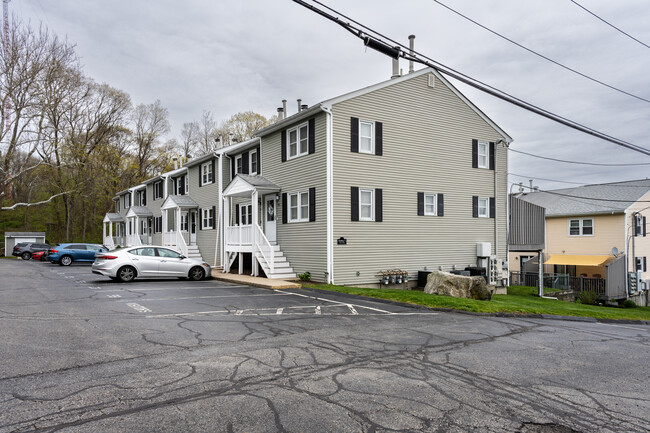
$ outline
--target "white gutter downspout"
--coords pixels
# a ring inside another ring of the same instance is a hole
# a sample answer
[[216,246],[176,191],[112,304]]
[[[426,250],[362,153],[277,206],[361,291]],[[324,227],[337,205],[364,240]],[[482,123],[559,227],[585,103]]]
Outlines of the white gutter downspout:
[[[221,156],[214,151],[214,155],[217,159],[218,173],[218,197],[219,207],[218,211],[219,213],[219,218],[214,214],[214,220],[217,224],[217,234],[215,242],[215,252],[213,268],[217,267],[217,261],[219,257],[218,253],[219,249],[219,244],[221,233],[221,223],[222,203],[221,196],[222,192],[221,187],[222,183],[221,168]],[[202,217],[200,209],[199,211],[199,217]],[[214,172],[213,175],[217,175]],[[200,171],[200,165],[199,168]]]
[[221,153],[218,162],[218,185],[219,215],[218,226],[217,241],[221,241],[220,259],[220,263],[222,267],[222,271],[225,271],[224,258],[224,252],[225,242],[223,232],[223,220],[224,222],[223,207],[223,153]]
[[327,230],[326,228],[327,262],[327,279],[326,283],[330,284],[334,284],[334,277],[333,270],[334,266],[333,249],[333,163],[333,115],[330,107],[321,107],[326,114],[326,200]]

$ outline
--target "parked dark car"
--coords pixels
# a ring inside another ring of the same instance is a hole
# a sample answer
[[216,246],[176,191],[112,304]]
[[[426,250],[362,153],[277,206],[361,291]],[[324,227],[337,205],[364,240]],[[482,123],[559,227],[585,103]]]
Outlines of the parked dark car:
[[33,252],[42,251],[46,251],[50,249],[50,245],[42,243],[23,242],[15,245],[12,252],[12,255],[21,257],[24,260],[31,260]]
[[75,262],[95,262],[95,253],[103,252],[107,252],[108,248],[103,245],[98,244],[76,243],[68,243],[66,244],[61,244],[50,249],[46,259],[52,262],[64,266],[68,266]]

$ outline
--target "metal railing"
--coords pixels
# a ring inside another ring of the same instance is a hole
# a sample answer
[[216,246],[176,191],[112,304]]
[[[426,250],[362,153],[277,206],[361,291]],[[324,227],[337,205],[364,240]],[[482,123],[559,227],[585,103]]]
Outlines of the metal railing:
[[[581,276],[577,277],[573,277],[566,274],[557,274],[543,273],[543,287],[564,291],[572,291],[576,293],[586,290],[591,290],[601,297],[607,295],[606,286],[606,280],[602,278],[585,277]],[[511,284],[524,286],[537,287],[539,278],[538,273],[534,272],[511,272],[510,275]]]
[[266,264],[269,270],[269,275],[274,274],[274,268],[275,256],[274,252],[273,247],[268,240],[264,234],[260,226],[256,222],[254,225],[255,249],[260,252],[260,257]]

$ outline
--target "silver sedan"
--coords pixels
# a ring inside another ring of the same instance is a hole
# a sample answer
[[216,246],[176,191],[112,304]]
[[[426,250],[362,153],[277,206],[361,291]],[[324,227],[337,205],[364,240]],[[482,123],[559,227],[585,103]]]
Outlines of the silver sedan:
[[92,272],[125,282],[129,282],[138,277],[170,277],[189,278],[196,281],[201,280],[210,275],[211,269],[207,263],[200,260],[185,257],[178,252],[166,247],[148,245],[123,248],[107,252],[96,253],[94,262],[92,266]]

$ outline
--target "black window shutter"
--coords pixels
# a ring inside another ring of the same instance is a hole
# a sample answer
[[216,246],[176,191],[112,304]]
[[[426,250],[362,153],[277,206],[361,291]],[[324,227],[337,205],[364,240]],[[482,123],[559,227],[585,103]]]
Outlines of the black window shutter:
[[143,205],[146,206],[147,204],[147,200],[146,189],[142,192],[143,196]]
[[438,194],[437,197],[437,216],[444,216],[444,194]]
[[283,193],[282,196],[282,222],[283,224],[287,224],[287,193]]
[[249,152],[246,152],[242,153],[242,173],[245,174],[249,174]]
[[490,141],[489,146],[489,169],[491,170],[495,170],[495,143]]
[[212,206],[212,216],[211,220],[212,224],[211,225],[213,229],[216,228],[216,206]]
[[233,180],[235,178],[236,174],[236,161],[235,157],[231,157],[231,180]]
[[646,218],[644,215],[642,218],[642,236],[646,237]]
[[178,190],[178,180],[179,179],[175,178],[173,180],[173,188],[174,190],[173,195],[176,195]]
[[647,263],[645,255],[643,258],[643,266],[642,271],[645,272],[647,271]]
[[315,153],[315,119],[313,118],[308,121],[308,153],[311,154]]
[[282,130],[281,133],[281,161],[286,163],[287,159],[287,137],[286,130]]
[[424,216],[424,193],[422,192],[418,192],[417,195],[417,215],[420,216]]
[[216,164],[216,160],[213,159],[211,163],[212,167],[211,181],[214,183],[216,182],[216,172],[215,168]]
[[199,208],[198,212],[199,226],[199,230],[203,230],[202,222],[203,218],[203,209]]
[[257,174],[261,175],[261,149],[259,148],[257,148],[256,156],[257,162]]
[[351,152],[358,153],[359,151],[359,119],[352,116],[351,121]]
[[181,188],[180,186],[181,191],[181,195],[185,195],[185,191],[187,179],[184,175],[181,179]]
[[472,196],[472,215],[474,218],[478,218],[478,196]]
[[495,218],[495,201],[494,197],[490,197],[489,200],[489,217],[491,218]]
[[351,221],[359,221],[359,188],[357,187],[351,187]]
[[641,226],[640,225],[642,220],[640,215],[636,215],[634,218],[634,222],[633,227],[634,225],[634,231],[633,235],[636,236],[640,236],[642,232]]
[[316,221],[315,197],[315,188],[313,188],[315,187],[309,188],[309,221],[311,222]]
[[240,221],[240,208],[239,204],[236,204],[235,207],[235,225],[239,225]]
[[383,155],[383,123],[381,122],[375,122],[375,155],[379,156]]
[[383,220],[383,207],[382,203],[383,199],[383,190],[379,188],[378,188],[376,189],[375,190],[375,221],[378,222],[382,222]]
[[198,169],[199,177],[199,181],[198,183],[199,187],[202,187],[202,178],[203,170],[203,165],[200,165],[198,166],[199,170]]
[[478,140],[474,139],[472,139],[472,167],[474,168],[478,168]]

